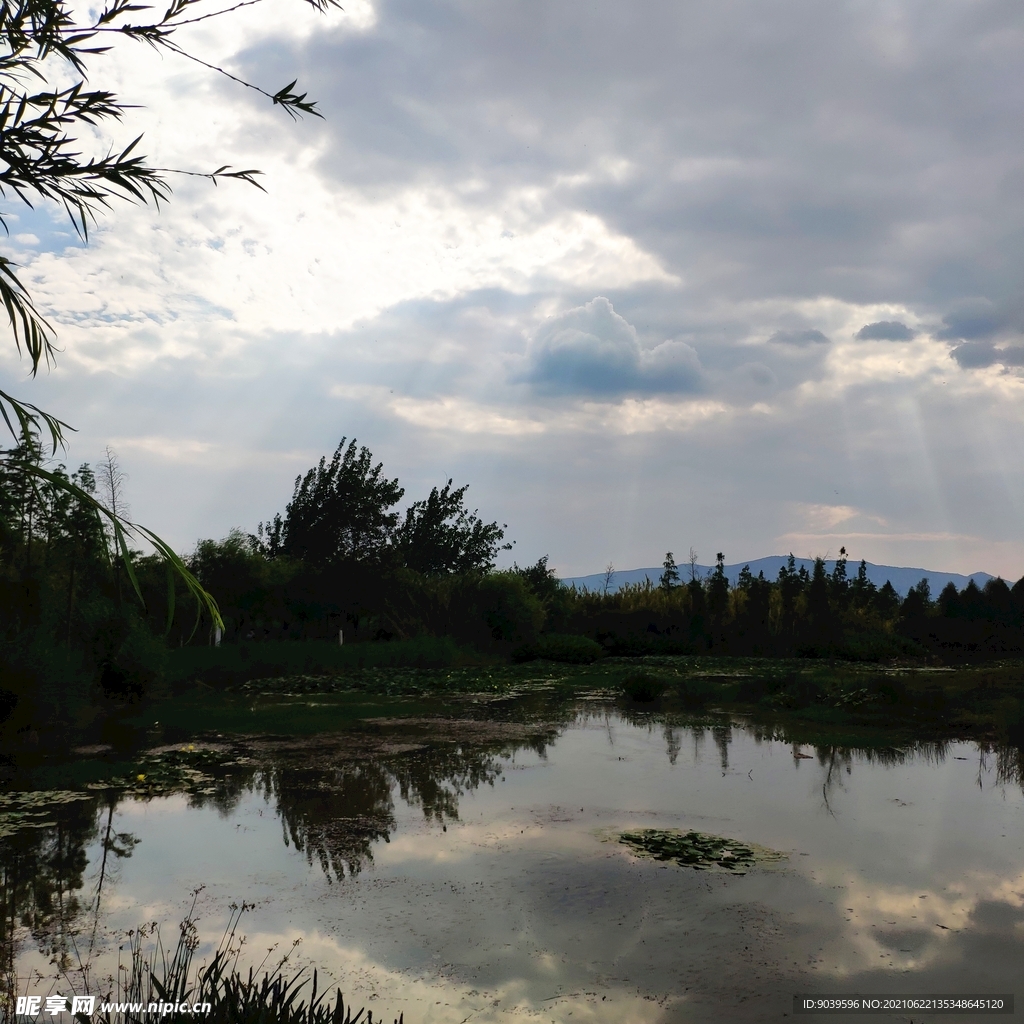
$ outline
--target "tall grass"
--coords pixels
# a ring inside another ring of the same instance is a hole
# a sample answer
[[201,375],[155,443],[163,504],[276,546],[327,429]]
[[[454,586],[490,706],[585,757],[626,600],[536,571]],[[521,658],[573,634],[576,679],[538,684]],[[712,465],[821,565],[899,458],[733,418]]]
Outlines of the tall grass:
[[[191,907],[179,928],[178,940],[169,955],[162,943],[158,926],[153,924],[130,931],[126,945],[127,963],[121,961],[105,995],[98,994],[89,977],[89,965],[81,965],[76,972],[62,972],[64,981],[73,989],[97,995],[94,1015],[77,1014],[76,1019],[84,1024],[152,1024],[152,1020],[175,1024],[374,1024],[373,1011],[346,1005],[340,988],[332,993],[320,990],[317,970],[310,977],[304,968],[289,973],[290,951],[268,967],[271,949],[261,964],[243,973],[238,962],[246,941],[238,932],[239,920],[252,904],[234,906],[223,936],[209,963],[197,965],[194,956],[201,942],[195,920],[197,889]],[[4,1008],[13,1021],[12,1007]],[[393,1024],[404,1024],[402,1015]]]
[[343,646],[325,641],[271,641],[255,643],[227,644],[217,647],[184,647],[170,652],[167,673],[170,683],[183,683],[195,679],[213,685],[239,685],[253,679],[298,675],[325,675],[343,673],[346,669],[404,667],[441,668],[459,665],[474,656],[461,648],[449,637],[423,637],[408,640],[385,642],[362,642]]

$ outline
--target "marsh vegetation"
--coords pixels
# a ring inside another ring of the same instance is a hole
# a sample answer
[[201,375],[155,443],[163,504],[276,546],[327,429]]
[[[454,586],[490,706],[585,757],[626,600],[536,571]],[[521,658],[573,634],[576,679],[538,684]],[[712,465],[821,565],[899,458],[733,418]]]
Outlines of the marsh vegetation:
[[[530,842],[564,827],[593,800],[606,809],[571,838],[582,864],[592,864],[594,832],[609,828],[643,858],[754,881],[791,846],[739,789],[716,790],[736,779],[754,784],[766,751],[790,750],[793,769],[818,772],[812,797],[834,816],[851,772],[941,772],[971,758],[984,785],[1019,789],[1024,761],[1024,584],[945,589],[935,601],[923,583],[901,599],[891,587],[875,588],[861,570],[784,567],[774,581],[746,573],[731,587],[721,557],[709,577],[684,579],[669,555],[661,583],[594,593],[560,585],[545,560],[497,572],[505,528],[465,506],[466,489],[447,484],[398,513],[403,488],[352,441],[298,480],[290,504],[258,531],[198,544],[186,567],[219,602],[222,628],[188,601],[188,588],[154,559],[134,554],[120,563],[100,520],[61,490],[22,489],[5,477],[0,542],[2,792],[0,796],[1,944],[9,996],[26,970],[68,972],[77,958],[107,964],[127,906],[150,898],[136,873],[158,844],[175,847],[175,835],[156,837],[140,824],[167,816],[183,830],[233,821],[239,829],[208,858],[196,844],[180,849],[179,889],[218,876],[240,901],[264,884],[243,865],[280,845],[334,892],[347,892],[394,860],[404,837],[415,836],[414,872],[440,872],[450,853],[430,845],[472,835],[464,805],[483,806],[481,825],[501,831],[501,857],[527,857]],[[194,977],[235,1013],[264,999],[305,1021],[345,1020],[341,999],[301,1001],[293,974],[229,973],[208,944],[202,963],[226,969]],[[556,749],[568,750],[550,788],[529,783],[505,813],[487,802],[514,782],[523,763],[539,773]],[[662,761],[693,771],[682,788],[665,786],[648,821],[648,777]],[[644,775],[632,775],[630,747],[612,761],[599,751],[601,729],[643,750]],[[322,925],[308,916],[324,893],[304,874],[309,905],[294,911],[313,935]],[[764,783],[761,799],[786,804],[797,776]],[[603,788],[599,797],[573,776],[577,754]],[[443,956],[473,960],[474,953],[449,937]],[[83,492],[96,490],[92,471],[83,465],[74,477]],[[273,932],[291,912],[279,907],[260,927]],[[473,865],[478,840],[466,839],[457,854]],[[702,775],[703,744],[713,746],[714,773]],[[408,951],[400,977],[426,968]],[[798,799],[792,828],[811,835]],[[800,866],[791,856],[778,878],[796,879]],[[404,912],[377,894],[392,923]],[[475,988],[452,1001],[468,1013]],[[494,934],[480,932],[474,948],[490,948]],[[416,933],[430,946],[437,922]],[[369,949],[375,933],[366,925],[358,935]],[[131,896],[111,899],[126,877]],[[276,823],[272,843],[262,822],[265,815]],[[329,943],[318,956],[344,960]],[[137,603],[128,567],[146,602]],[[428,896],[437,906],[441,874]]]

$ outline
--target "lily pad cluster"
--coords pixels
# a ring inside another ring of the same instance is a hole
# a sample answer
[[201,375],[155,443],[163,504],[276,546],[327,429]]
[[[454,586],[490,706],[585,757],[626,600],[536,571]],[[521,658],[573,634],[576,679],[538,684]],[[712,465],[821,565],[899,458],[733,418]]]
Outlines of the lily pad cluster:
[[699,832],[668,829],[645,829],[621,833],[619,840],[642,855],[658,860],[671,861],[700,870],[723,870],[735,874],[745,874],[756,862],[782,859],[784,854],[724,837]]
[[57,824],[53,819],[53,808],[58,805],[91,798],[93,794],[69,790],[50,790],[46,791],[20,791],[0,793],[0,839],[11,836],[24,829],[53,827]]
[[207,769],[238,763],[238,758],[225,762],[223,753],[211,751],[185,749],[145,755],[131,773],[88,784],[90,790],[116,790],[124,794],[140,797],[162,796],[182,792],[210,795],[216,791],[216,780]]

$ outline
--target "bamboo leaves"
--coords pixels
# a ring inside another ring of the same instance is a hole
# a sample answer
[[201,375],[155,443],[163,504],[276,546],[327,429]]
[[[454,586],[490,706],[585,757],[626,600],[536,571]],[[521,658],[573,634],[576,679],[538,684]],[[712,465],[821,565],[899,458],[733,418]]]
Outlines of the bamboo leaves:
[[[83,154],[81,139],[102,123],[121,121],[130,106],[111,91],[86,87],[88,65],[108,51],[103,37],[118,36],[148,43],[196,62],[260,94],[294,118],[305,114],[320,116],[313,101],[292,82],[273,93],[187,51],[172,36],[183,26],[229,14],[260,0],[243,0],[225,7],[208,0],[171,0],[161,14],[155,6],[126,0],[109,0],[98,13],[88,12],[81,23],[66,0],[7,0],[0,7],[0,199],[15,198],[31,207],[41,199],[62,205],[80,238],[88,240],[90,227],[115,199],[158,206],[172,197],[167,175],[177,173],[206,178],[215,184],[226,178],[260,187],[256,168],[235,169],[225,163],[211,171],[152,167],[140,150],[141,136],[102,155]],[[153,531],[132,522],[116,508],[107,508],[63,475],[45,470],[38,460],[15,459],[12,452],[0,452],[3,467],[23,474],[23,482],[30,490],[46,483],[88,506],[107,530],[134,591],[142,598],[128,542],[131,537],[149,541],[168,567],[168,629],[175,612],[175,575],[197,601],[199,616],[205,611],[215,627],[224,627],[216,604],[174,551]],[[28,356],[32,376],[55,359],[55,335],[16,273],[14,262],[0,255],[0,295],[18,353]],[[67,423],[31,404],[0,390],[0,416],[21,449],[30,450],[41,435],[47,436],[52,453],[66,446]],[[337,0],[306,0],[320,13],[337,5]],[[0,209],[0,225],[6,230],[5,210]],[[68,69],[77,80],[66,84]]]
[[[197,625],[201,614],[207,614],[214,626],[223,629],[224,625],[216,600],[202,586],[177,553],[153,531],[129,520],[105,507],[100,501],[62,474],[55,473],[27,460],[21,466],[30,479],[45,482],[70,495],[93,512],[102,524],[113,533],[114,543],[133,589],[140,601],[144,601],[133,563],[133,558],[127,542],[133,537],[140,537],[149,543],[168,566],[168,571],[182,581],[197,604]],[[169,580],[168,630],[174,618],[173,575]]]

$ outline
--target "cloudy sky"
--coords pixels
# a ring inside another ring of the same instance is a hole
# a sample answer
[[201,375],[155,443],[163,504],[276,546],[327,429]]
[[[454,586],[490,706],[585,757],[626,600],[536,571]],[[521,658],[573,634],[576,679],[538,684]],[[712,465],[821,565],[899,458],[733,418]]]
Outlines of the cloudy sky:
[[180,180],[166,210],[117,207],[83,247],[57,211],[19,209],[6,244],[60,332],[58,368],[30,383],[10,344],[0,357],[0,385],[60,414],[76,426],[69,462],[94,461],[107,443],[121,455],[133,514],[183,549],[237,526],[250,530],[286,504],[294,478],[348,435],[369,446],[414,499],[452,476],[486,517],[506,522],[521,565],[546,553],[564,575],[657,564],[667,549],[736,561],[776,553],[835,554],[843,543],[856,559],[1018,577],[1024,573],[1024,63],[1024,7],[1014,0],[586,0],[356,0],[323,17],[296,0],[269,0],[179,37],[192,51],[274,91],[297,76],[326,116],[294,123],[254,95],[183,60],[127,44],[97,63],[92,80],[143,106],[110,136],[118,144],[145,130],[143,149],[158,166],[205,170],[222,164],[263,169],[265,190]]

